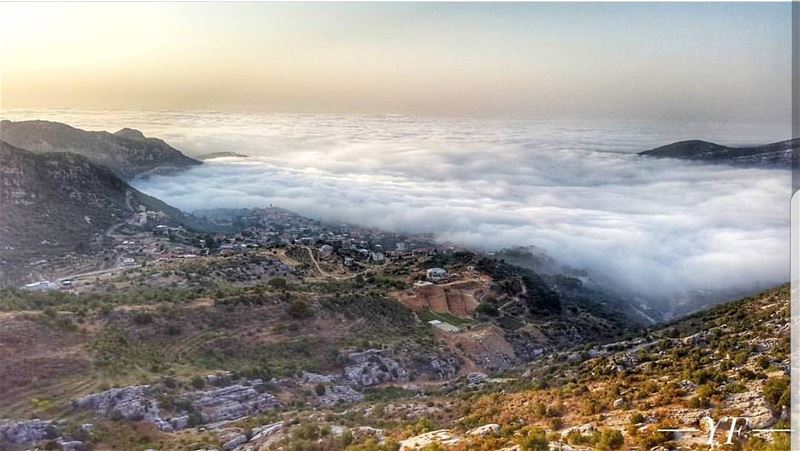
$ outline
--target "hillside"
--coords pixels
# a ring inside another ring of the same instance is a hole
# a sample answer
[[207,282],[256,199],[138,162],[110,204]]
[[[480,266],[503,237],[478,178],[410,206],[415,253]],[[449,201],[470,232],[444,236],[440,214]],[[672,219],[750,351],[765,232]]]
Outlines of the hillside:
[[639,153],[640,155],[663,158],[674,158],[740,165],[791,168],[794,150],[800,148],[800,139],[793,139],[755,147],[729,147],[705,141],[695,140],[677,142]]
[[202,163],[186,156],[163,141],[155,138],[146,138],[140,131],[126,128],[112,134],[104,131],[85,131],[62,123],[38,120],[13,122],[4,119],[0,124],[0,139],[12,145],[35,153],[68,152],[83,155],[93,162],[108,167],[122,178],[127,180],[153,172],[185,169]]
[[[437,391],[467,376],[483,378],[580,343],[609,342],[639,329],[639,324],[609,308],[563,292],[536,273],[467,251],[438,252],[430,248],[418,253],[407,252],[382,262],[361,261],[347,266],[302,244],[280,244],[268,249],[245,246],[254,243],[258,232],[247,226],[241,235],[204,241],[210,256],[183,245],[191,259],[166,249],[151,255],[148,250],[178,245],[153,232],[130,230],[116,240],[136,241],[139,251],[128,246],[125,253],[142,264],[100,276],[76,277],[69,290],[37,291],[0,289],[0,329],[11,332],[0,336],[0,397],[5,400],[0,416],[9,419],[0,431],[12,443],[20,445],[45,438],[39,425],[86,442],[91,435],[71,433],[76,420],[97,425],[92,439],[114,449],[131,449],[118,440],[137,429],[151,439],[169,442],[158,449],[184,449],[175,440],[200,433],[195,426],[223,421],[251,421],[300,409],[303,416],[318,409],[343,408],[386,397],[412,396],[425,390]],[[257,223],[294,230],[306,230],[314,222],[277,209],[245,213]],[[446,267],[449,279],[436,284],[419,284],[429,267]],[[433,287],[443,291],[446,301],[419,305]],[[365,237],[370,233],[353,228],[347,234]],[[42,424],[19,420],[39,416]],[[216,431],[207,438],[217,444]],[[335,252],[348,253],[350,248],[337,248]],[[238,242],[236,252],[226,246]]]
[[71,153],[53,153],[35,154],[0,141],[0,209],[4,213],[0,219],[0,262],[2,266],[2,284],[13,284],[24,280],[32,270],[31,265],[41,260],[65,254],[87,254],[102,247],[104,237],[121,225],[133,220],[139,210],[150,211],[167,224],[190,223],[180,211],[131,187],[108,169],[92,162],[84,156]]
[[[381,278],[363,284],[313,282],[292,269],[289,284],[272,282],[243,289],[129,289],[113,295],[97,292],[79,297],[4,293],[0,318],[3,367],[0,376],[4,403],[0,433],[15,450],[31,443],[80,443],[90,449],[224,449],[403,450],[436,449],[475,450],[540,450],[539,442],[564,450],[656,449],[660,451],[704,444],[707,434],[661,434],[654,429],[702,427],[703,416],[741,415],[750,418],[750,428],[780,426],[786,417],[788,358],[788,287],[783,287],[612,343],[598,344],[592,340],[550,348],[531,363],[513,366],[497,375],[478,366],[489,353],[511,353],[486,324],[463,324],[464,332],[446,333],[419,321],[411,311],[380,296]],[[743,450],[788,450],[783,437],[753,436],[745,431]],[[716,439],[723,440],[728,427],[723,421]]]
[[[577,271],[540,273],[522,250],[491,255],[436,245],[422,238],[340,224],[326,224],[277,208],[217,212],[213,219],[239,231],[204,235],[186,231],[180,239],[144,228],[122,227],[114,236],[118,253],[138,263],[101,274],[74,277],[69,287],[43,291],[0,289],[0,437],[0,444],[13,450],[34,447],[70,449],[375,450],[546,450],[548,445],[563,450],[653,449],[660,451],[701,444],[707,434],[675,436],[655,431],[659,427],[702,427],[702,417],[738,414],[751,418],[750,428],[780,426],[786,417],[789,330],[788,287],[782,287],[671,323],[644,329],[640,313],[629,311],[626,301],[583,286]],[[746,450],[783,450],[781,437],[750,437],[743,441]],[[505,262],[505,256],[529,268]]]

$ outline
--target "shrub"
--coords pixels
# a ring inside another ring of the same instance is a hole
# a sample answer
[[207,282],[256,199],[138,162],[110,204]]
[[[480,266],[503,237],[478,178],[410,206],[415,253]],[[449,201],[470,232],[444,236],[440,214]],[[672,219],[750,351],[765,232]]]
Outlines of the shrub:
[[597,445],[598,448],[602,450],[610,450],[619,449],[624,443],[624,438],[622,434],[619,430],[613,429],[606,429],[601,432]]
[[301,300],[296,300],[291,303],[287,310],[287,312],[292,318],[296,319],[300,319],[307,318],[313,316],[313,311],[308,305],[308,304]]
[[544,430],[538,429],[531,429],[522,439],[520,443],[520,451],[549,451],[549,445]]
[[205,385],[205,381],[204,377],[196,376],[192,378],[191,383],[192,387],[196,389],[202,389]]
[[780,411],[782,407],[787,406],[788,408],[790,397],[790,382],[788,376],[782,376],[778,377],[771,377],[764,383],[763,390],[765,399],[772,410],[776,412]]
[[288,285],[286,279],[278,277],[276,277],[269,280],[268,285],[273,288],[277,289],[282,290],[286,289]]
[[483,314],[491,316],[496,316],[499,314],[499,310],[497,306],[493,304],[489,303],[483,302],[476,308],[476,313]]

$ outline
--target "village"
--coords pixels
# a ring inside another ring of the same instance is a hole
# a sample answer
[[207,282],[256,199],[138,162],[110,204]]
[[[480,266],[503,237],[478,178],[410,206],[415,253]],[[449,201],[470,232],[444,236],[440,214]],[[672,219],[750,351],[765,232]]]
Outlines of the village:
[[[136,268],[205,257],[269,254],[281,256],[298,256],[296,249],[302,249],[299,260],[307,262],[323,275],[347,277],[376,266],[402,260],[456,252],[456,246],[435,244],[430,236],[409,236],[346,224],[330,224],[304,217],[285,209],[270,207],[245,210],[216,210],[206,213],[211,217],[204,217],[213,228],[224,232],[209,233],[195,231],[181,225],[167,225],[160,222],[165,216],[162,212],[148,211],[141,207],[123,224],[106,236],[113,242],[95,256],[109,263],[91,271],[76,272],[67,264],[51,272],[52,277],[25,284],[21,289],[33,291],[77,291],[81,284],[85,287],[106,277],[111,277]],[[444,268],[430,268],[422,279],[414,284],[418,287],[446,281],[450,275]]]

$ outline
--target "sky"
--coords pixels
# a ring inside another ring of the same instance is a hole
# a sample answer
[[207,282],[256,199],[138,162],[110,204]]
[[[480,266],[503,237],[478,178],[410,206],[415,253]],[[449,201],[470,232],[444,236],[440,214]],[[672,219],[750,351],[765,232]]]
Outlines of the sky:
[[790,2],[741,4],[637,3],[508,4],[490,3],[114,3],[0,4],[0,109],[37,108],[103,108],[132,110],[401,113],[423,115],[628,118],[761,123],[790,120]]

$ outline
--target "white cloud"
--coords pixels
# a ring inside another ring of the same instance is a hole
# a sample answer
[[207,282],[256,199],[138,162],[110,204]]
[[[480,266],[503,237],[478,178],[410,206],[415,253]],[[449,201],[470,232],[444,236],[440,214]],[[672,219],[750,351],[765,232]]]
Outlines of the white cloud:
[[[571,134],[568,128],[525,127],[513,122],[469,121],[415,121],[399,118],[332,119],[327,122],[301,120],[258,128],[255,124],[214,135],[214,145],[198,144],[213,133],[196,129],[198,136],[180,135],[204,150],[234,150],[254,156],[247,160],[219,160],[174,176],[160,176],[136,182],[140,189],[184,209],[263,206],[269,203],[322,219],[358,223],[394,231],[434,233],[438,238],[486,250],[518,245],[536,245],[570,266],[591,269],[629,291],[667,299],[695,290],[745,289],[779,283],[788,279],[789,226],[788,205],[790,178],[789,171],[735,168],[647,158],[612,151],[644,150],[670,141],[668,133],[644,133],[635,129],[618,129],[605,136],[602,128],[590,127]],[[224,141],[238,144],[218,147]]]

